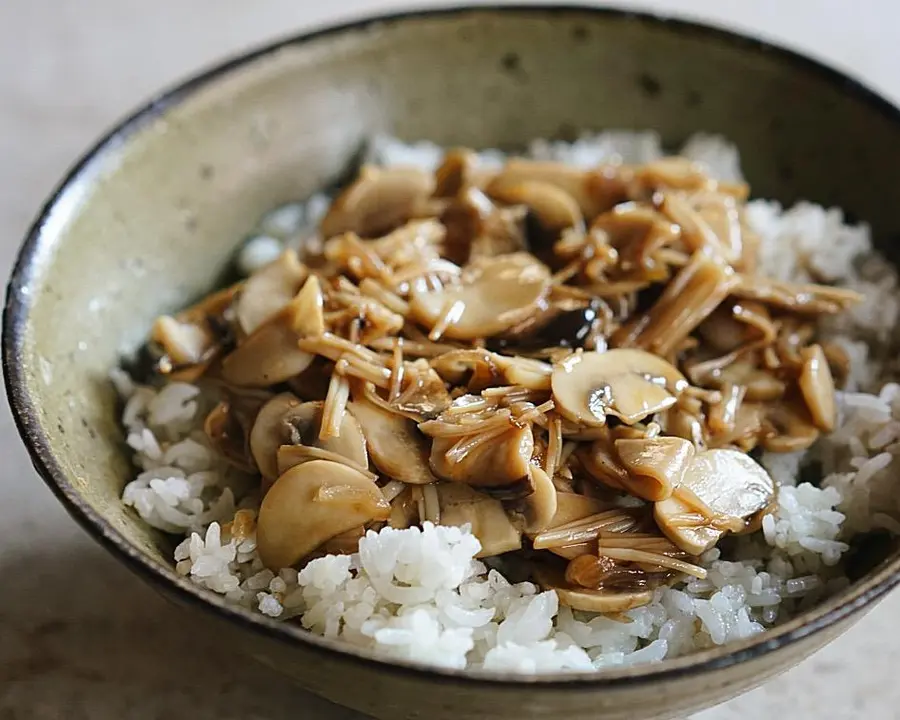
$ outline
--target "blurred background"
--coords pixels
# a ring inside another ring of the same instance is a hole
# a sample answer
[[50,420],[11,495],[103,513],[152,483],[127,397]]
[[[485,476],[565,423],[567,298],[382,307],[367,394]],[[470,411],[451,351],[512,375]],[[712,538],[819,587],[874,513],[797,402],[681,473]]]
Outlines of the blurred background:
[[[72,523],[33,472],[3,403],[0,413],[0,588],[0,720],[80,719],[121,720],[167,718],[363,720],[300,691],[211,638],[196,634],[188,619],[121,568]],[[0,0],[0,269],[5,277],[28,223],[66,168],[103,130],[149,96],[199,68],[255,44],[322,24],[412,6],[388,0],[155,0]],[[900,6],[888,0],[681,0],[632,2],[620,0],[615,5],[694,18],[740,30],[799,49],[855,75],[896,102],[900,101],[899,52],[895,37]],[[847,635],[788,674],[724,706],[696,715],[694,720],[740,720],[778,715],[787,718],[893,718],[900,703],[900,686],[891,675],[900,658],[896,643],[900,596],[895,593]],[[416,8],[448,4],[418,0]]]

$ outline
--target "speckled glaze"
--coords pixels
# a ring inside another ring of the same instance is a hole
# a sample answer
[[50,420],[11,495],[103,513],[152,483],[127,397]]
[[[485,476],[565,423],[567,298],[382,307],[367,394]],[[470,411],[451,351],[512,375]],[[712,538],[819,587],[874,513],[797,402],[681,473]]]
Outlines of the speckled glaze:
[[386,664],[286,625],[230,607],[176,575],[169,562],[172,540],[149,530],[118,501],[131,470],[116,419],[116,399],[105,375],[121,353],[138,345],[155,315],[178,307],[216,283],[237,244],[261,213],[284,201],[302,198],[337,175],[363,138],[376,131],[471,146],[521,146],[532,137],[568,137],[581,128],[655,128],[672,144],[697,130],[723,133],[738,142],[754,193],[788,202],[800,197],[842,206],[870,222],[880,245],[892,258],[900,225],[896,199],[900,181],[900,116],[892,106],[846,78],[790,53],[716,30],[615,11],[534,7],[450,11],[383,18],[288,40],[215,68],[152,102],[108,135],[75,167],[43,209],[23,247],[8,288],[3,329],[3,364],[13,414],[38,471],[71,513],[95,538],[144,579],[257,658],[328,698],[380,718],[472,719],[493,718],[670,718],[725,700],[784,670],[848,628],[900,578],[900,557],[888,558],[843,594],[772,632],[748,641],[656,665],[589,675],[561,675],[522,680],[507,675],[437,672],[410,664]]

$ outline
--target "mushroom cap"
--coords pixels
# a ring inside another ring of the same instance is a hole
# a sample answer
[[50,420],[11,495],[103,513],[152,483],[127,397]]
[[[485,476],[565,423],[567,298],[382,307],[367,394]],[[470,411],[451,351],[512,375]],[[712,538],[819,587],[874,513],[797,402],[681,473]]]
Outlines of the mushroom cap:
[[[712,449],[696,454],[683,474],[682,484],[719,517],[747,518],[768,505],[774,497],[775,485],[768,473],[746,453],[730,449]],[[726,531],[714,523],[715,518],[700,517],[696,521],[691,519],[699,512],[675,495],[654,505],[654,517],[660,529],[673,543],[689,554],[698,556],[713,546]]]
[[468,340],[496,335],[509,329],[533,312],[544,300],[550,288],[550,273],[546,266],[527,253],[514,253],[491,258],[480,258],[463,269],[458,284],[448,285],[436,290],[428,287],[423,283],[414,284],[410,296],[410,309],[416,320],[429,327],[434,327],[448,316],[450,320],[443,332],[444,337],[460,340]]
[[418,485],[431,483],[436,481],[428,460],[430,449],[428,440],[419,430],[415,422],[402,415],[390,412],[359,396],[348,404],[348,408],[361,426],[372,462],[380,471],[391,478],[405,483]]
[[287,249],[276,259],[256,272],[247,279],[237,297],[235,307],[235,313],[239,327],[244,335],[249,335],[285,308],[294,297],[308,275],[308,271],[293,249]]
[[604,352],[575,352],[554,366],[551,383],[557,410],[570,421],[595,428],[606,424],[606,415],[613,415],[629,425],[636,423],[675,404],[677,396],[689,385],[683,375],[672,365],[658,356],[637,349],[615,349]]
[[257,542],[260,558],[265,566],[275,571],[295,565],[328,540],[370,522],[387,520],[390,514],[390,506],[375,483],[364,475],[342,464],[321,460],[314,460],[297,466],[280,476],[263,499],[257,522]]

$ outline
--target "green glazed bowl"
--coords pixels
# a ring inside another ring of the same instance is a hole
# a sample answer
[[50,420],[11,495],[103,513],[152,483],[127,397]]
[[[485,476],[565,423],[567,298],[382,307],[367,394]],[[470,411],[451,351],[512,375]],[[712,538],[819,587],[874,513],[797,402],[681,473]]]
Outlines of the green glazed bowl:
[[138,347],[156,314],[174,309],[216,284],[239,241],[264,211],[289,200],[302,199],[337,175],[364,138],[377,130],[452,145],[520,147],[533,137],[569,136],[579,129],[654,128],[672,145],[698,130],[722,133],[738,143],[754,194],[790,202],[800,197],[839,206],[870,222],[880,247],[891,257],[900,225],[900,113],[886,101],[832,70],[784,50],[703,26],[618,11],[570,7],[506,8],[415,13],[361,22],[282,41],[205,72],[151,102],[112,131],[77,164],[48,201],[23,245],[9,284],[4,317],[3,365],[13,415],[38,472],[77,521],[131,570],[245,650],[318,694],[380,718],[448,719],[505,718],[630,719],[672,717],[723,701],[787,669],[850,627],[900,579],[900,556],[870,558],[871,570],[850,588],[775,630],[741,642],[658,664],[610,671],[523,678],[506,674],[439,671],[408,663],[387,663],[256,614],[234,608],[173,572],[170,539],[147,528],[118,498],[132,471],[117,421],[116,398],[106,375],[123,351]]

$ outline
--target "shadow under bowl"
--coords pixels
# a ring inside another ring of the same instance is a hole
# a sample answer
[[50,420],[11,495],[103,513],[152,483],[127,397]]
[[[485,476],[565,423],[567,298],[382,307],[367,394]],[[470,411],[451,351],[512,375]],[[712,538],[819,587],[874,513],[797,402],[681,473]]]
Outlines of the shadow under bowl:
[[210,70],[155,99],[112,131],[76,165],[43,208],[22,248],[8,288],[3,327],[3,365],[13,415],[36,468],[75,519],[129,568],[254,656],[333,701],[382,718],[669,718],[725,700],[794,665],[850,626],[900,579],[898,554],[869,557],[870,570],[847,590],[763,636],[650,666],[527,678],[507,674],[440,671],[408,663],[387,663],[285,624],[231,606],[176,574],[170,561],[173,540],[147,528],[118,498],[132,471],[117,419],[116,398],[106,376],[123,352],[139,346],[156,314],[173,310],[217,284],[237,244],[263,212],[283,202],[304,198],[335,177],[363,140],[378,131],[450,145],[521,147],[534,137],[571,137],[581,129],[656,129],[671,146],[698,130],[724,134],[741,147],[743,167],[757,196],[837,205],[871,224],[879,249],[896,259],[900,178],[900,114],[890,104],[841,74],[780,48],[695,24],[611,10],[556,6],[551,8],[458,9],[406,14],[346,25],[279,42]]

